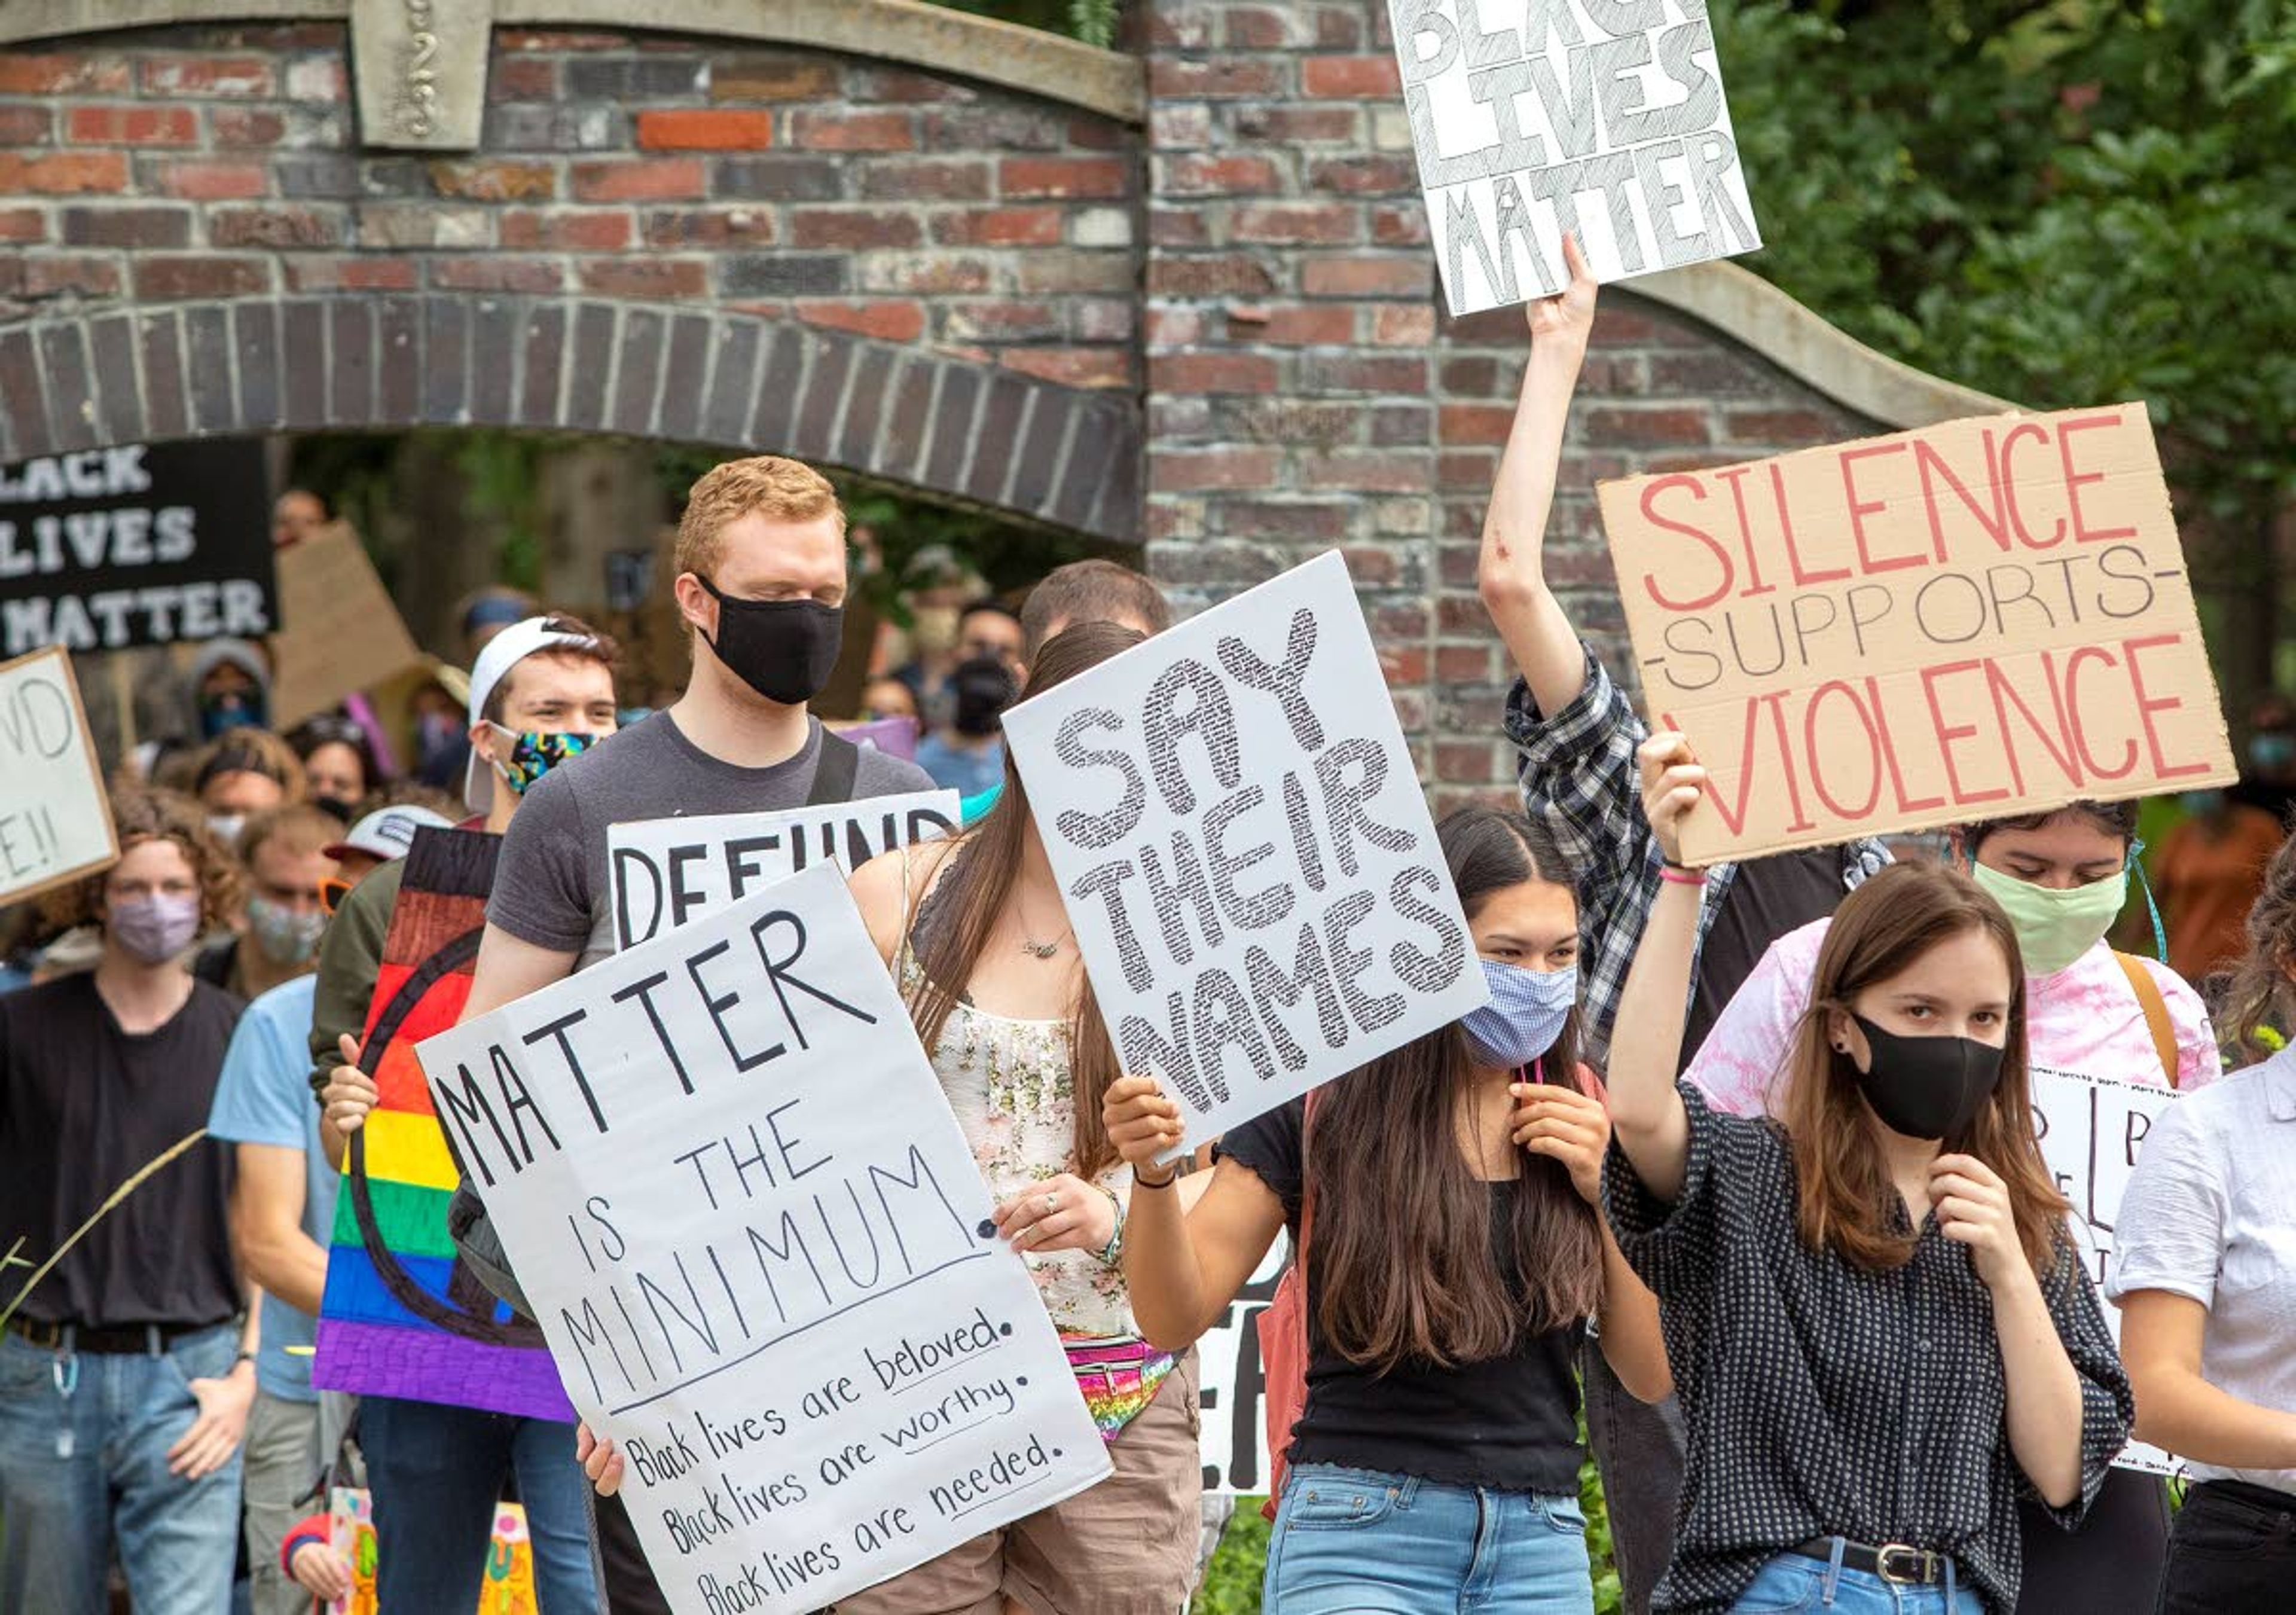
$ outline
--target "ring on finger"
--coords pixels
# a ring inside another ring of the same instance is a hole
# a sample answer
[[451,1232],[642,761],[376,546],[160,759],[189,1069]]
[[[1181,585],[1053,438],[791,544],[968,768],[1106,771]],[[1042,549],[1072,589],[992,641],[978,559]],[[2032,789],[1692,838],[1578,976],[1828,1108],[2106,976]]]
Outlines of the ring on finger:
[[1044,1195],[1044,1208],[1048,1214],[1056,1211],[1059,1208],[1059,1196],[1056,1191]]

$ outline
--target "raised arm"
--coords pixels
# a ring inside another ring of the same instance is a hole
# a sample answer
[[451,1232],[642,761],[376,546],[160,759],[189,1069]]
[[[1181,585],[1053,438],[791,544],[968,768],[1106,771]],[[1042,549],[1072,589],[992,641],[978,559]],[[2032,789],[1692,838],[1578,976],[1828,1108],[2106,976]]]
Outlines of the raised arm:
[[1542,557],[1570,406],[1587,350],[1597,287],[1572,237],[1564,237],[1564,252],[1573,280],[1562,293],[1530,303],[1528,309],[1532,344],[1512,428],[1484,523],[1478,578],[1481,597],[1541,713],[1551,718],[1570,706],[1586,685],[1586,660],[1578,636],[1545,579]]
[[1680,824],[1700,800],[1706,778],[1685,736],[1661,733],[1644,743],[1638,754],[1644,812],[1666,868],[1628,978],[1611,1044],[1608,1078],[1610,1116],[1617,1142],[1651,1195],[1670,1203],[1681,1194],[1689,1146],[1688,1121],[1676,1082],[1703,893],[1703,878],[1681,870]]

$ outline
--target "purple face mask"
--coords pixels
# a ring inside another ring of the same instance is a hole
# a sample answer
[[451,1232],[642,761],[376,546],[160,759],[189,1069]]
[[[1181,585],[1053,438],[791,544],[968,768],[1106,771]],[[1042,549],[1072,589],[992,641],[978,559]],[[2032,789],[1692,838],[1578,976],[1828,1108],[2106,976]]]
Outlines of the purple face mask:
[[108,906],[106,930],[129,955],[145,964],[160,964],[185,951],[199,936],[201,904],[196,896],[156,895],[113,902]]

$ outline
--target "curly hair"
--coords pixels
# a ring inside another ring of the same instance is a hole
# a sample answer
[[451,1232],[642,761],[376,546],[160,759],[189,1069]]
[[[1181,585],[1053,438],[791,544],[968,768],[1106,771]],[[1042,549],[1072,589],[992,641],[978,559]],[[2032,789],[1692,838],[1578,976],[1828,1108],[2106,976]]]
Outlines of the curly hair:
[[2281,1046],[2277,1040],[2296,1021],[2296,983],[2290,977],[2296,965],[2296,838],[2282,845],[2264,873],[2262,889],[2245,922],[2248,950],[2234,971],[2224,995],[2219,1029],[2224,1041],[2251,1062],[2267,1058]]
[[[192,799],[172,791],[130,788],[112,792],[110,810],[122,856],[143,842],[161,839],[176,844],[191,865],[201,886],[202,930],[218,929],[238,912],[242,896],[241,871],[235,860],[209,831],[201,807]],[[41,901],[42,915],[56,931],[100,922],[111,872],[110,867],[47,894]]]
[[710,575],[720,557],[724,527],[754,512],[775,522],[809,522],[825,515],[833,518],[840,539],[845,531],[845,517],[834,487],[817,471],[798,461],[773,455],[759,455],[721,463],[701,477],[692,488],[675,544],[675,571]]

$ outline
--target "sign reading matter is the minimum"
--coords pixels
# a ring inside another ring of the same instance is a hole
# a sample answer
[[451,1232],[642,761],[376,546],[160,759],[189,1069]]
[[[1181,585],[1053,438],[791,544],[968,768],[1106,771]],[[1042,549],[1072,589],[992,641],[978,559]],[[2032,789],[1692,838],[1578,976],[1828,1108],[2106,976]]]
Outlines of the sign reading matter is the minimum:
[[1456,316],[1554,293],[1569,283],[1561,241],[1576,234],[1597,279],[1605,282],[1753,250],[1760,245],[1724,95],[1704,0],[1387,0],[1432,240],[1449,308]]
[[1299,567],[1013,709],[1003,720],[1102,1012],[1127,1070],[1153,1072],[1183,1111],[1190,1147],[1463,1015],[1488,998],[1417,778],[1345,565],[1336,552]]
[[1598,495],[1652,721],[1686,734],[1711,776],[1709,810],[1685,824],[1685,856],[1700,864],[2054,808],[2078,799],[2114,799],[2226,784],[2237,777],[2145,406],[2129,406],[1970,420],[1753,463],[1603,483]]
[[996,1237],[990,1198],[887,971],[836,868],[825,863],[420,1045],[417,1053],[439,1115],[500,1234],[578,1412],[627,1455],[625,1497],[651,1566],[679,1615],[816,1611],[1095,1484],[1111,1464],[1022,1259]]

